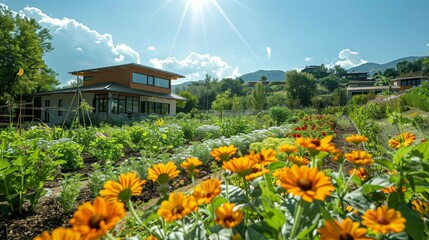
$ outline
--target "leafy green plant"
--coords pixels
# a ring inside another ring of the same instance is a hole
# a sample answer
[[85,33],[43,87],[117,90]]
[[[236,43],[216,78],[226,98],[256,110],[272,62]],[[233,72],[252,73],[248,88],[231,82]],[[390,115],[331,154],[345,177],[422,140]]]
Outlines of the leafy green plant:
[[285,107],[272,107],[269,109],[269,113],[272,118],[275,122],[276,120],[277,125],[279,125],[288,121],[292,114],[292,111],[289,109]]
[[66,162],[62,160],[53,161],[53,156],[57,153],[50,153],[46,151],[46,142],[40,141],[35,139],[31,140],[24,140],[19,138],[12,142],[8,143],[3,141],[0,148],[0,202],[4,202],[0,206],[2,214],[6,214],[9,212],[22,214],[24,210],[24,202],[29,200],[29,210],[32,211],[38,202],[44,191],[43,186],[46,180],[53,180],[57,172],[57,166]]
[[50,142],[48,146],[48,151],[58,154],[54,156],[56,160],[63,160],[66,162],[60,166],[66,170],[78,169],[82,168],[84,162],[81,154],[83,150],[83,146],[82,146],[68,138],[63,138],[58,140]]
[[91,142],[89,152],[92,156],[100,160],[105,161],[111,161],[115,162],[119,160],[119,158],[123,156],[124,155],[123,150],[123,145],[119,143],[117,143],[117,140],[113,138],[109,138],[104,136],[100,136],[96,138],[94,142]]
[[108,180],[114,179],[115,173],[113,166],[110,164],[105,164],[102,168],[99,164],[95,163],[91,165],[93,169],[92,173],[90,175],[89,173],[88,182],[88,188],[90,189],[93,196],[97,196],[102,188],[103,188],[104,183]]
[[82,175],[80,174],[75,174],[74,176],[67,174],[63,174],[63,179],[61,182],[61,187],[62,189],[60,193],[58,194],[57,199],[63,208],[64,212],[68,213],[72,212],[75,208],[76,201],[78,196],[79,196],[80,190],[82,186],[81,179]]

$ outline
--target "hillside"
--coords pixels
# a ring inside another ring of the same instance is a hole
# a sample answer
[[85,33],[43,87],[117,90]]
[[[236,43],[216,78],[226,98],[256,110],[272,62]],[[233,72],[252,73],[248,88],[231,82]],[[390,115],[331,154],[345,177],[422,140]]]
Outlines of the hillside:
[[285,72],[280,70],[259,70],[257,71],[252,73],[248,73],[241,76],[242,79],[246,82],[256,81],[260,80],[262,76],[268,77],[267,78],[267,80],[271,82],[285,81]]
[[390,62],[382,64],[374,63],[370,62],[351,68],[346,71],[351,72],[370,72],[368,73],[373,74],[376,73],[374,72],[379,70],[384,71],[385,69],[392,68],[396,68],[396,64],[403,61],[411,61],[418,60],[418,59],[426,57],[427,56],[410,56],[408,57],[401,58]]

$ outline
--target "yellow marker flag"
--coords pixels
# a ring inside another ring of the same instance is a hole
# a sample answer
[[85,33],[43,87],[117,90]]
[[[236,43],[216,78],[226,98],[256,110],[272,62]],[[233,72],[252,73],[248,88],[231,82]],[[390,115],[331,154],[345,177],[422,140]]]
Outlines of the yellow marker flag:
[[22,76],[24,73],[24,71],[21,67],[17,73],[17,76]]

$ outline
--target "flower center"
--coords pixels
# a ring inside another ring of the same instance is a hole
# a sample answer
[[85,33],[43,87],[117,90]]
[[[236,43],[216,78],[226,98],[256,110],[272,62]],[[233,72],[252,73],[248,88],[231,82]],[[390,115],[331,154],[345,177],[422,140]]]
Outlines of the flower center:
[[389,223],[388,219],[387,219],[384,217],[378,217],[377,219],[377,223],[381,224],[382,225],[388,225]]
[[354,240],[354,238],[351,234],[347,233],[344,234],[344,233],[340,235],[339,240]]
[[100,222],[104,220],[103,216],[95,215],[90,218],[89,223],[88,223],[90,228],[100,229]]
[[227,223],[234,222],[235,219],[231,216],[228,216],[224,218],[224,222]]
[[211,198],[212,194],[211,192],[206,192],[205,195],[206,198]]
[[305,191],[313,189],[312,188],[312,182],[309,180],[304,178],[300,178],[299,180],[298,178],[297,186],[303,190]]
[[182,213],[182,212],[184,209],[185,208],[181,205],[177,206],[174,208],[174,214],[178,214]]
[[313,140],[309,141],[317,147],[321,146],[320,145],[320,140],[318,139],[311,139]]

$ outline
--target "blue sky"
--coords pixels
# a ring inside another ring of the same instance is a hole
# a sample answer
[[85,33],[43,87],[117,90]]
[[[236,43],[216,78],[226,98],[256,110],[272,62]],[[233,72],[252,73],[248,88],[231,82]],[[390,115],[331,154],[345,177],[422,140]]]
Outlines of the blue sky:
[[429,54],[429,29],[427,17],[429,1],[425,0],[241,0],[89,0],[59,1],[37,0],[0,0],[0,4],[7,6],[10,10],[37,19],[42,26],[50,29],[55,50],[45,56],[48,65],[60,75],[58,77],[62,84],[74,79],[68,72],[78,70],[134,62],[175,72],[187,77],[174,83],[203,79],[206,73],[218,78],[239,76],[246,73],[262,69],[269,70],[283,70],[300,69],[308,65],[324,64],[330,66],[338,64],[348,68],[367,62],[385,63],[405,56],[424,56]]

